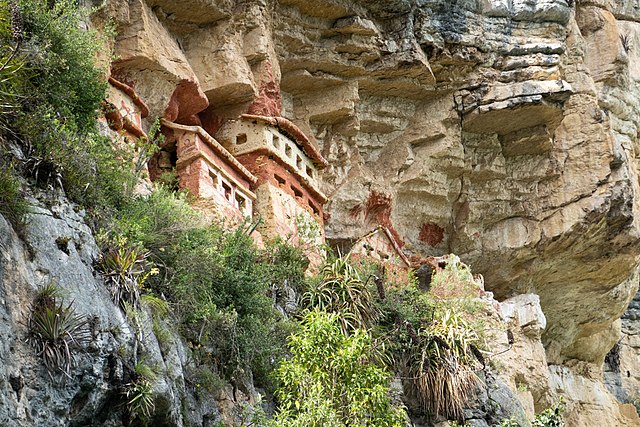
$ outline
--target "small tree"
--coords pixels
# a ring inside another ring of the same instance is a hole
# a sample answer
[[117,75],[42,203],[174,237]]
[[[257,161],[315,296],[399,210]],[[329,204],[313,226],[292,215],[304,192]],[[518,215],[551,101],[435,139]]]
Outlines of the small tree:
[[292,354],[291,359],[282,362],[276,374],[281,386],[277,393],[281,408],[270,425],[290,427],[299,426],[343,426],[392,427],[405,425],[407,416],[404,408],[391,402],[388,392],[390,374],[376,363],[376,353],[370,334],[364,330],[356,329],[348,336],[344,334],[339,316],[335,314],[328,314],[317,310],[308,313],[303,320],[302,330],[290,338],[289,346]]

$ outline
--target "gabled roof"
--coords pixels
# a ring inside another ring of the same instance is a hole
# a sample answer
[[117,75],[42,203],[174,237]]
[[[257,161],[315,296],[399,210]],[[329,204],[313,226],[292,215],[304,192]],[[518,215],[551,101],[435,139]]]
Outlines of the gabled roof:
[[394,236],[387,227],[382,225],[379,225],[368,233],[361,237],[353,244],[352,248],[372,236],[381,232],[385,234],[395,251],[397,256],[410,268],[412,265],[407,257],[401,249],[399,244]]
[[216,140],[200,126],[194,126],[182,125],[169,121],[165,119],[161,119],[161,124],[171,129],[184,131],[187,132],[197,133],[215,153],[219,155],[224,160],[235,170],[251,183],[254,184],[259,180],[247,169],[228,151]]
[[314,162],[315,163],[322,168],[328,166],[328,162],[322,155],[315,145],[313,145],[306,135],[299,129],[299,127],[289,120],[283,117],[276,117],[242,114],[240,119],[258,121],[277,128],[285,134],[293,139]]

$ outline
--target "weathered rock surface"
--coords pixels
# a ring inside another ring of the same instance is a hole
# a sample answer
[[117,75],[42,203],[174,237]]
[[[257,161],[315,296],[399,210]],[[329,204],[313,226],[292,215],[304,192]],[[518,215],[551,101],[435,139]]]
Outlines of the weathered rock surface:
[[[33,213],[29,215],[24,241],[18,237],[9,224],[0,215],[0,354],[0,425],[10,427],[55,426],[123,426],[127,421],[125,389],[131,380],[135,363],[141,361],[158,371],[158,379],[153,383],[156,411],[152,426],[211,425],[221,420],[232,422],[239,414],[240,402],[254,403],[257,395],[251,384],[238,391],[230,386],[213,394],[197,388],[198,378],[193,359],[189,352],[175,335],[161,345],[153,333],[150,319],[143,312],[137,328],[112,301],[109,292],[100,278],[94,276],[93,264],[97,260],[98,248],[81,212],[62,198],[49,200],[50,208],[34,200]],[[66,303],[72,302],[75,313],[88,317],[92,339],[83,351],[74,351],[74,365],[68,377],[60,373],[50,376],[33,346],[25,341],[28,336],[27,325],[32,302],[38,287],[55,282],[64,293]]]
[[[153,115],[164,115],[180,82],[188,81],[195,98],[177,97],[170,111],[189,111],[174,117],[192,124],[199,122],[213,134],[225,119],[245,112],[286,116],[308,134],[330,163],[323,176],[324,192],[330,197],[326,234],[329,239],[357,238],[381,222],[395,229],[410,254],[433,255],[454,252],[486,278],[486,285],[500,300],[524,293],[537,293],[547,323],[541,334],[543,346],[535,352],[553,367],[547,386],[568,393],[569,382],[589,412],[571,414],[572,424],[583,425],[597,410],[604,425],[618,425],[619,411],[601,385],[603,358],[620,337],[620,317],[637,289],[640,247],[638,163],[640,112],[640,12],[635,1],[418,0],[370,1],[323,0],[235,1],[108,0],[102,16],[113,16],[119,26],[114,73],[133,86],[149,105]],[[597,386],[603,395],[579,392]]]

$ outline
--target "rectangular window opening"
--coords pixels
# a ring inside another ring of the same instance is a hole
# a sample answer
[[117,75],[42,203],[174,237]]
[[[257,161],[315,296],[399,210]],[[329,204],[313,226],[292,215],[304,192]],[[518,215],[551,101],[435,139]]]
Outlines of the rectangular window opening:
[[309,177],[314,178],[313,171],[313,170],[310,166],[306,166],[306,173]]
[[214,188],[218,188],[219,186],[219,180],[218,176],[214,171],[210,170],[209,174],[212,180],[212,185]]
[[231,201],[232,194],[232,190],[231,186],[226,183],[227,182],[222,182],[222,187],[223,193],[225,197],[228,201]]
[[244,133],[236,136],[236,145],[241,145],[247,142],[247,135]]
[[300,156],[296,156],[296,165],[299,170],[302,170],[303,168],[303,161],[301,157]]
[[315,204],[311,202],[309,202],[309,206],[310,206],[312,210],[315,215],[319,215],[319,210]]
[[286,181],[285,178],[282,177],[277,174],[274,174],[274,177],[277,182],[281,185],[285,185]]
[[273,134],[272,138],[272,142],[274,147],[279,150],[281,147],[280,137],[277,135]]
[[238,209],[244,211],[247,205],[247,201],[243,196],[238,193],[237,192],[235,198]]
[[291,186],[291,188],[295,196],[301,198],[303,197],[303,194],[301,190],[294,186]]
[[292,152],[292,148],[291,145],[287,144],[285,146],[285,154],[289,157],[291,158],[293,156]]

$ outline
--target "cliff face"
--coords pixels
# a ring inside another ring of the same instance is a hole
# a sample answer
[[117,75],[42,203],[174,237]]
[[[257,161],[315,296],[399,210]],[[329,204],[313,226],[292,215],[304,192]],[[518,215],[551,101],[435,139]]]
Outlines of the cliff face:
[[[382,223],[401,239],[406,253],[421,256],[454,252],[485,277],[485,286],[501,300],[525,293],[538,293],[547,327],[524,339],[518,354],[534,353],[526,371],[512,373],[511,382],[529,385],[531,405],[541,409],[562,393],[568,401],[572,425],[640,425],[636,417],[626,414],[601,383],[604,357],[620,338],[620,318],[638,287],[640,212],[637,151],[640,120],[640,10],[634,1],[512,0],[397,0],[393,1],[299,0],[261,1],[203,0],[106,0],[92,21],[98,27],[110,18],[117,28],[112,76],[132,86],[150,108],[149,118],[160,116],[181,124],[199,124],[214,136],[224,121],[243,113],[286,116],[305,132],[330,162],[322,177],[323,192],[328,195],[326,237],[331,240],[355,239]],[[626,355],[632,364],[637,352]],[[517,357],[505,364],[519,364]]]

